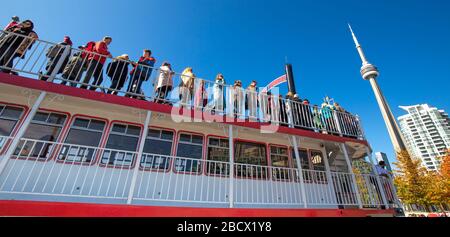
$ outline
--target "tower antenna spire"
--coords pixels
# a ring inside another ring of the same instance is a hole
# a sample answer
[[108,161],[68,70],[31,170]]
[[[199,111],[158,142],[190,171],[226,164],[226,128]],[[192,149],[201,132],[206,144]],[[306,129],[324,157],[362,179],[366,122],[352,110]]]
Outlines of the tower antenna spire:
[[352,35],[356,48],[362,61],[363,65],[369,64],[368,60],[367,59],[359,42],[349,22],[348,25]]

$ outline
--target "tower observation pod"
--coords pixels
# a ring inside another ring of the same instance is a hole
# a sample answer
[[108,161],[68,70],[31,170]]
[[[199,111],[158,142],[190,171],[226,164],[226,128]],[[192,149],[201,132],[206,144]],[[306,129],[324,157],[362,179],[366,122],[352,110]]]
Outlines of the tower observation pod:
[[356,46],[356,48],[362,61],[361,74],[362,78],[369,81],[371,85],[384,120],[394,148],[398,153],[398,151],[407,150],[405,145],[399,128],[388,104],[385,98],[382,93],[380,88],[376,80],[379,76],[379,72],[377,67],[370,63],[368,61],[358,40],[350,24],[349,23],[349,28]]

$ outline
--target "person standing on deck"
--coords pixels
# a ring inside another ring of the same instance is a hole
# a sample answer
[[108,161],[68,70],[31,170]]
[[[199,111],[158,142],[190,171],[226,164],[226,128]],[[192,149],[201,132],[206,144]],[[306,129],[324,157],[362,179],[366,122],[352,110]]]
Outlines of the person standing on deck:
[[223,91],[225,82],[224,80],[224,76],[220,73],[216,75],[216,78],[215,83],[213,87],[213,103],[211,113],[214,114],[215,114],[216,110],[219,112],[224,111],[224,100]]
[[117,95],[123,87],[125,83],[127,80],[129,69],[130,62],[129,61],[129,57],[126,53],[122,55],[117,57],[107,66],[107,74],[111,79],[112,82],[110,87],[107,93],[110,94],[115,94]]
[[143,94],[141,90],[142,85],[144,81],[146,81],[150,78],[153,68],[154,64],[156,63],[156,59],[152,57],[152,51],[148,49],[143,50],[143,56],[140,57],[138,62],[130,73],[131,80],[130,81],[127,92],[128,92],[127,97],[136,98],[138,94],[139,95]]
[[[1,38],[0,43],[0,67],[7,67],[0,70],[5,73],[11,73],[11,70],[14,64],[14,60],[19,57],[23,59],[25,56],[27,50],[30,49],[38,38],[37,32],[33,31],[34,27],[34,23],[30,20],[26,20],[21,23],[17,25],[10,27],[8,31],[12,33],[5,36]],[[17,73],[12,72],[16,75]]]
[[248,119],[250,120],[254,120],[258,119],[259,120],[257,117],[258,107],[259,107],[258,102],[259,104],[258,98],[257,83],[256,81],[252,81],[250,85],[247,87],[246,94],[246,108],[248,111]]
[[20,21],[19,17],[18,16],[14,16],[10,19],[12,20],[8,23],[8,25],[2,30],[7,31],[13,27],[19,25]]
[[168,94],[169,94],[173,87],[173,75],[176,74],[172,71],[171,64],[167,62],[164,62],[160,68],[159,75],[157,79],[157,82],[155,86],[156,97],[155,100],[156,103],[162,103],[162,104],[166,103],[166,98]]
[[242,115],[242,105],[244,97],[244,95],[242,87],[242,83],[240,80],[236,80],[238,81],[235,81],[232,91],[232,96],[230,97],[234,106],[233,112],[235,118],[240,117],[238,116]]
[[181,80],[179,86],[179,95],[181,106],[180,105],[181,108],[186,107],[189,105],[192,99],[194,86],[194,80],[195,76],[191,67],[187,67],[182,73],[181,77],[180,75]]
[[[102,83],[103,79],[103,68],[105,61],[106,63],[106,58],[112,58],[111,54],[108,50],[108,46],[112,43],[112,38],[108,36],[105,36],[102,41],[96,42],[94,49],[94,53],[89,55],[88,60],[88,66],[86,74],[83,80],[83,84],[79,88],[87,89],[89,85],[89,90],[95,90]],[[94,80],[92,84],[88,84],[92,76]]]
[[[49,48],[46,55],[48,59],[48,61],[46,67],[46,71],[45,75],[40,75],[40,80],[42,80],[47,81],[53,72],[58,63],[62,56],[66,48],[67,47],[71,48],[73,44],[69,36],[65,36],[62,42],[53,46]],[[69,50],[69,54],[66,55],[63,62],[60,67],[57,73],[55,74],[58,74],[63,73],[64,69],[66,66],[69,60],[70,56],[70,52]]]
[[194,102],[194,108],[196,109],[203,110],[207,104],[208,99],[208,95],[205,86],[205,81],[201,79],[199,79],[198,82],[198,84],[195,91]]

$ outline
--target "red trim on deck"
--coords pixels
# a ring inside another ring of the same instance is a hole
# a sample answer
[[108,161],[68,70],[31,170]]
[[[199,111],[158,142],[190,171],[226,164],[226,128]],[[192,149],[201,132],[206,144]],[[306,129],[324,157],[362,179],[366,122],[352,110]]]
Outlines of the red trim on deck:
[[[173,108],[172,106],[161,104],[108,94],[82,89],[72,87],[39,80],[31,79],[25,77],[8,74],[0,72],[0,83],[3,83],[28,88],[76,97],[108,103],[149,110],[162,113],[171,114],[172,110],[179,111],[179,108]],[[280,126],[277,132],[281,133],[294,135],[311,138],[342,143],[349,142],[354,142],[369,146],[368,141],[319,133],[311,131]],[[193,110],[186,110],[188,117],[200,119],[206,118],[209,121],[222,121],[222,123],[258,129],[264,126],[268,126],[268,123],[247,122],[240,119],[238,120],[232,118],[221,116],[208,114]]]
[[371,215],[394,215],[394,210],[372,210],[350,209],[254,209],[232,208],[199,208],[177,207],[147,206],[101,204],[67,203],[59,202],[17,201],[6,201],[0,201],[0,216],[28,216],[51,217],[365,217]]

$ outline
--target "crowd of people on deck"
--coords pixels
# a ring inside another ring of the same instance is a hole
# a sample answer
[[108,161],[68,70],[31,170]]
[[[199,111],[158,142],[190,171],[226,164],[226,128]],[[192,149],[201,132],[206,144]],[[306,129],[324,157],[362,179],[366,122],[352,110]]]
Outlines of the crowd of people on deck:
[[[156,60],[149,49],[144,49],[141,57],[134,63],[126,53],[113,58],[108,48],[112,42],[112,38],[108,36],[97,42],[90,41],[73,52],[73,43],[69,36],[65,36],[61,42],[49,48],[46,53],[48,60],[44,72],[39,72],[39,79],[47,81],[51,77],[61,74],[62,79],[61,84],[95,91],[98,88],[103,89],[105,93],[117,95],[129,81],[125,93],[126,97],[145,99],[142,87],[143,82],[148,81],[156,64]],[[244,116],[249,119],[260,121],[259,109],[264,110],[263,120],[268,121],[274,120],[272,113],[276,106],[279,113],[276,119],[284,125],[290,124],[288,110],[292,115],[294,127],[313,128],[323,131],[338,131],[337,127],[347,122],[347,128],[356,126],[355,121],[349,121],[347,117],[340,118],[337,122],[332,114],[333,111],[349,114],[345,109],[328,97],[326,97],[320,107],[316,105],[311,106],[308,99],[301,99],[298,94],[289,93],[284,97],[278,94],[278,101],[274,101],[276,97],[269,92],[258,92],[257,82],[253,80],[245,90],[241,81],[236,79],[233,86],[229,87],[233,93],[228,96],[229,103],[235,107],[232,112],[235,117]],[[223,74],[218,73],[212,86],[212,97],[208,96],[206,81],[196,78],[192,67],[188,67],[183,70],[178,87],[178,95],[181,107],[191,107],[209,111],[213,114],[225,111],[225,80]],[[0,37],[0,70],[5,73],[18,74],[12,70],[15,58],[24,58],[27,50],[31,48],[38,38],[32,20],[19,21],[19,17],[14,16],[11,21],[4,29]],[[175,74],[169,62],[163,62],[158,70],[158,74],[153,84],[155,96],[154,102],[164,104],[171,104],[168,96],[174,88],[173,78]],[[103,76],[103,69],[106,69],[106,74],[111,80],[110,88],[102,88]],[[111,62],[104,66],[109,57]]]

